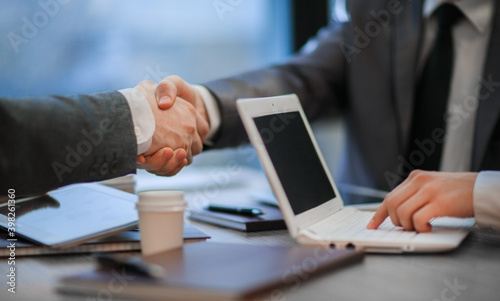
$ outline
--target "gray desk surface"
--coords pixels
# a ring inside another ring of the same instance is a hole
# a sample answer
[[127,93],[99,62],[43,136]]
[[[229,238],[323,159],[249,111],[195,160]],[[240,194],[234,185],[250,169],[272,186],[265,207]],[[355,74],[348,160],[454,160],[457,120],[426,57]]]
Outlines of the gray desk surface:
[[[454,251],[440,254],[410,255],[383,255],[367,254],[362,262],[303,281],[292,287],[284,287],[275,292],[262,295],[259,299],[266,300],[417,300],[500,300],[500,234],[475,228],[459,248]],[[0,300],[98,300],[93,298],[59,295],[52,290],[60,277],[87,269],[93,265],[90,255],[72,255],[60,256],[21,258],[16,259],[17,277],[17,291],[15,295],[7,292],[6,281],[2,281],[0,287]],[[215,242],[274,245],[281,244],[290,245],[295,244],[286,231],[269,231],[257,233],[245,233],[192,222],[196,227],[210,235]],[[8,266],[5,259],[1,259],[1,274],[6,278]]]
[[[309,301],[334,300],[427,300],[431,301],[438,300],[500,300],[500,233],[481,229],[475,228],[459,247],[451,252],[436,254],[425,254],[385,255],[367,254],[362,262],[303,281],[292,287],[282,287],[272,295],[268,292],[257,299],[272,301],[285,300]],[[73,255],[69,256],[57,256],[22,258],[16,258],[16,278],[17,290],[15,295],[8,292],[6,281],[9,267],[5,258],[0,258],[0,300],[99,300],[96,296],[86,297],[73,297],[58,294],[53,291],[59,277],[76,274],[93,266],[92,256],[88,255]],[[285,230],[247,233],[217,227],[195,222],[190,223],[213,237],[208,241],[231,243],[277,245],[292,245],[296,244]],[[235,190],[228,186],[218,190],[205,191],[204,197],[213,195],[220,199],[223,193],[230,200],[243,196],[236,184]],[[201,190],[196,190],[194,194],[186,194],[187,199],[194,200]]]

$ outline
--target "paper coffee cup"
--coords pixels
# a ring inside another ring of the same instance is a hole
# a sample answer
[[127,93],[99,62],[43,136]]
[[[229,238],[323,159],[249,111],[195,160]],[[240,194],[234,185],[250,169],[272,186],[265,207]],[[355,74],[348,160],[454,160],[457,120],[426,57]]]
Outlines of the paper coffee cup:
[[183,191],[171,190],[158,190],[156,191],[144,191],[138,193],[139,199],[136,205],[139,215],[139,227],[141,239],[141,249],[144,256],[152,255],[183,246],[183,235],[184,213],[186,206]]

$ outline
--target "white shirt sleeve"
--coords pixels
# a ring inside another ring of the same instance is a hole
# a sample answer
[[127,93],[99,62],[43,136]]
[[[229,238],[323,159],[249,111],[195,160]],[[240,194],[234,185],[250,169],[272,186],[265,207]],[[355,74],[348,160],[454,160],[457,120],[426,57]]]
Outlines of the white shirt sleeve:
[[208,89],[206,87],[199,85],[192,85],[193,88],[198,91],[205,105],[206,110],[209,120],[209,124],[210,128],[205,141],[204,142],[205,144],[210,145],[212,144],[212,140],[215,134],[218,130],[220,126],[221,120],[220,113],[215,99]]
[[483,171],[478,174],[475,182],[473,196],[474,215],[476,220],[476,223],[481,226],[487,226],[500,229],[500,171]]
[[155,121],[153,113],[145,96],[138,90],[134,88],[130,88],[128,89],[123,89],[118,91],[125,97],[128,102],[130,109],[134,126],[134,129],[137,140],[137,155],[141,154],[147,151],[151,147],[152,139],[155,129]]

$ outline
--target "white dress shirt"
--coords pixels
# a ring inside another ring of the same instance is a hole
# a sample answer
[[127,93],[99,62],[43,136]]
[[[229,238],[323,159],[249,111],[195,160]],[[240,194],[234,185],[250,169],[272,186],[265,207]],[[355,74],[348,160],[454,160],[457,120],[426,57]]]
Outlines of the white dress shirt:
[[[451,82],[446,121],[446,133],[440,170],[445,171],[457,172],[470,171],[477,109],[480,99],[480,88],[484,81],[483,76],[483,68],[489,43],[493,19],[494,5],[494,0],[460,0],[456,1],[436,0],[427,0],[424,4],[423,14],[424,20],[424,37],[419,66],[422,69],[436,37],[437,29],[437,20],[431,17],[432,13],[443,3],[450,2],[457,6],[465,16],[453,28],[454,58],[454,68]],[[473,200],[475,217],[478,224],[489,225],[500,229],[500,197],[500,172],[491,172],[480,172],[474,186]]]
[[470,171],[473,146],[473,139],[478,101],[479,88],[482,83],[481,79],[483,75],[483,64],[485,60],[491,29],[494,7],[493,0],[469,0],[455,1],[429,0],[424,3],[423,15],[424,19],[424,34],[422,54],[419,63],[419,68],[422,70],[436,37],[437,29],[437,19],[430,16],[442,3],[451,2],[461,10],[464,16],[453,28],[454,56],[454,67],[450,85],[450,92],[446,119],[446,132],[440,170],[445,171]]
[[145,152],[150,148],[155,128],[155,120],[152,111],[146,98],[142,92],[134,88],[127,89],[123,89],[118,91],[127,99],[130,109],[134,126],[134,130],[137,141],[137,155],[141,154]]

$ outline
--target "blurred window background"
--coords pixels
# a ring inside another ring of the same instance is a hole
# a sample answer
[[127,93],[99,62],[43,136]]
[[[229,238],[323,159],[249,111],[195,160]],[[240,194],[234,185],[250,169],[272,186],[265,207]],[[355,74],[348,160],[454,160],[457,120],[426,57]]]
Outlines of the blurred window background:
[[156,82],[168,74],[177,74],[191,82],[200,82],[229,75],[282,60],[291,53],[289,3],[285,0],[270,1],[266,0],[166,0],[131,1],[113,0],[59,0],[21,1],[0,0],[0,64],[1,96],[33,96],[53,94],[87,93],[132,87],[145,78]]

